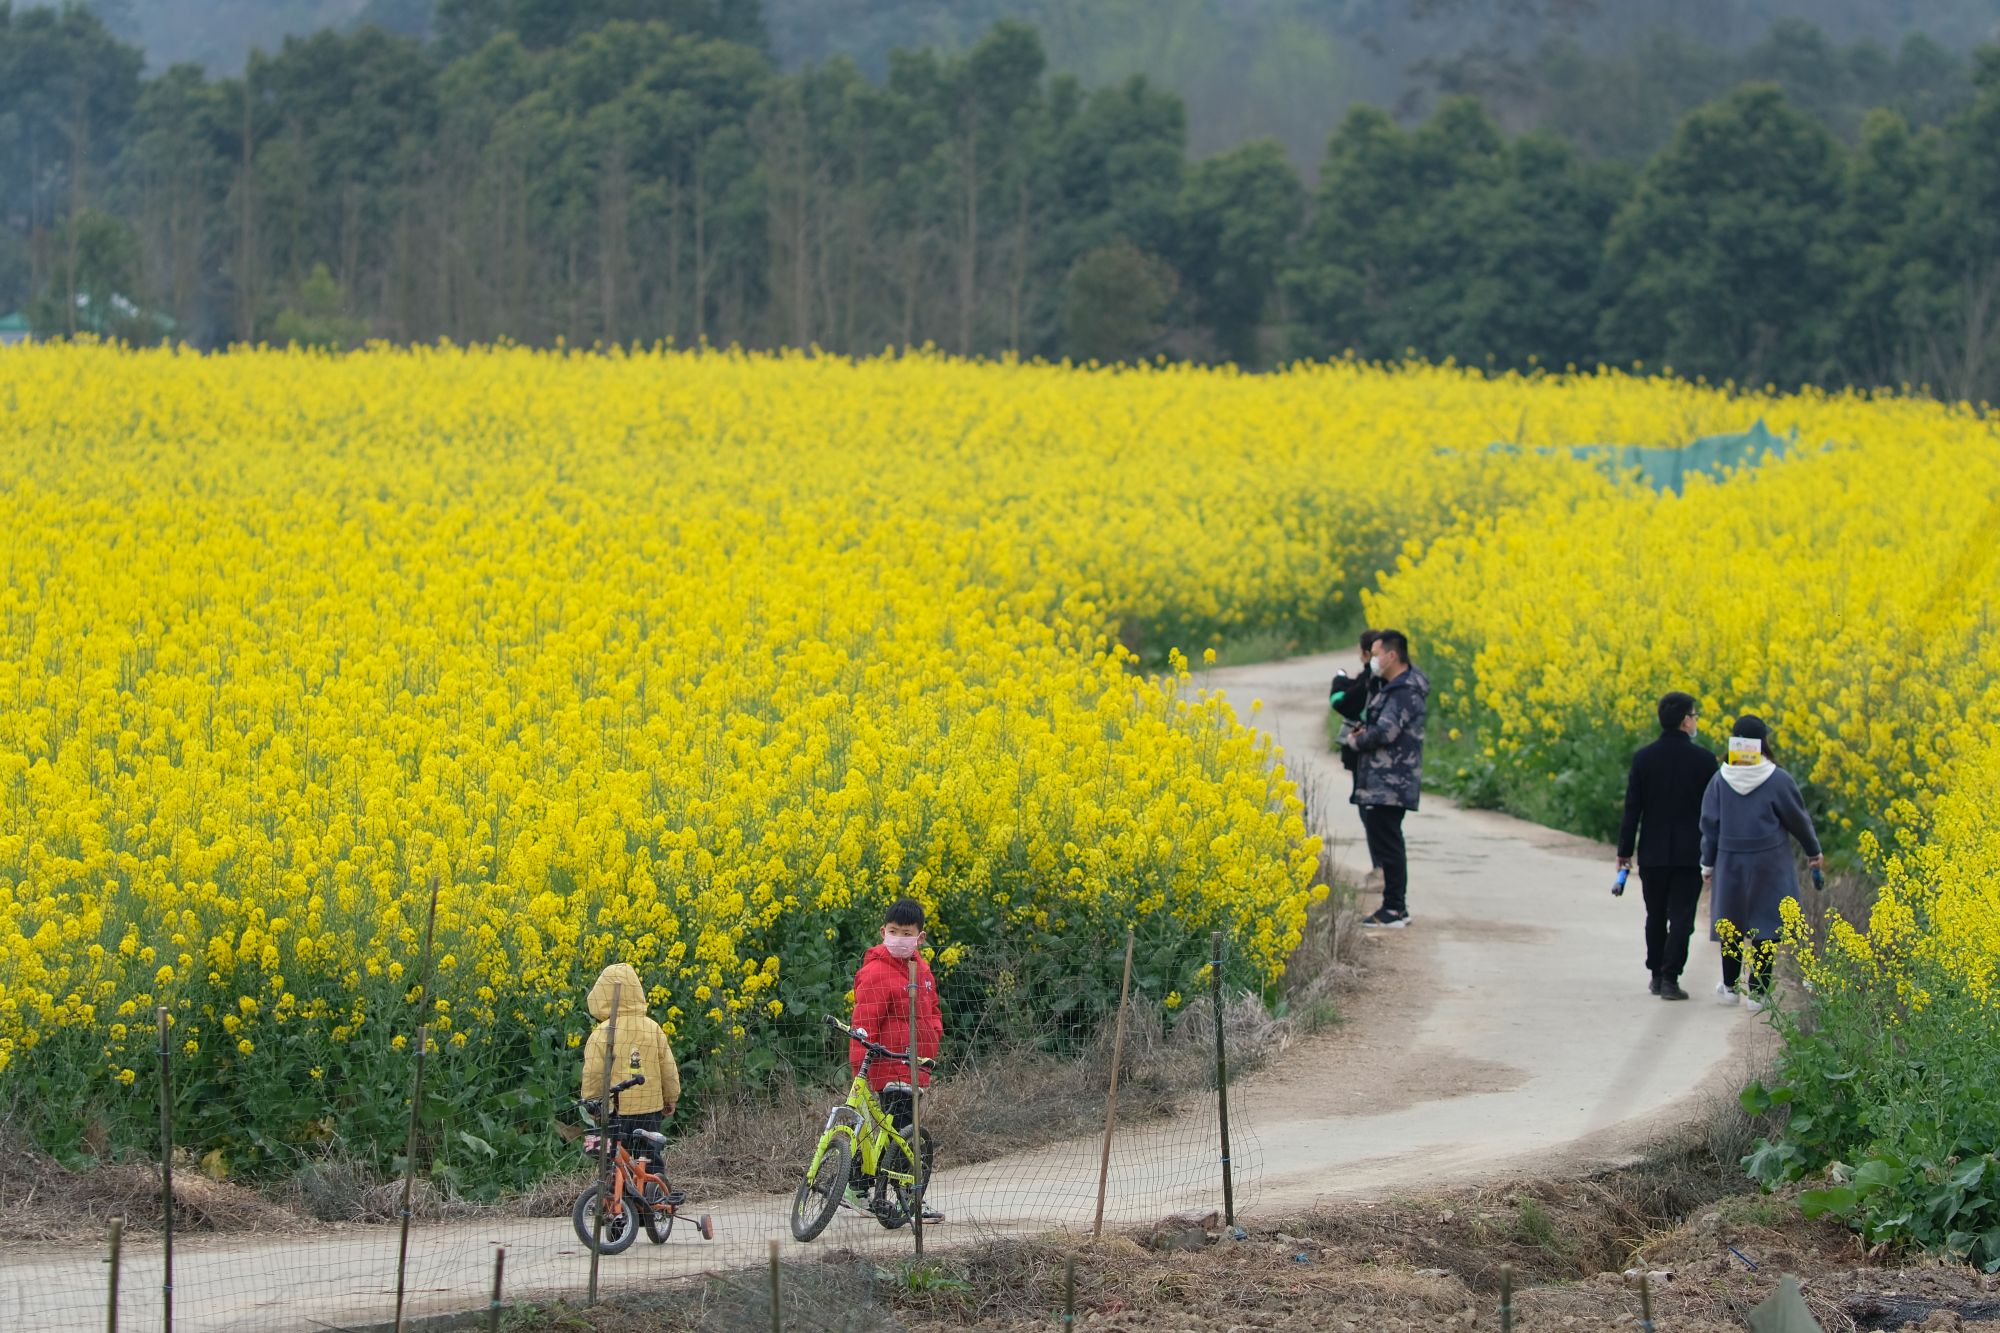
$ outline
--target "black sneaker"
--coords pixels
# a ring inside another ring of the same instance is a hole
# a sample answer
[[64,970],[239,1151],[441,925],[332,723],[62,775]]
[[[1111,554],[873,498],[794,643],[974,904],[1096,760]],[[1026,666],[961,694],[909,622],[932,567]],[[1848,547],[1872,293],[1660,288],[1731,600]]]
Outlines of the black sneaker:
[[1385,908],[1380,908],[1375,913],[1363,918],[1361,924],[1366,927],[1385,928],[1405,928],[1410,920],[1408,912]]
[[1679,985],[1677,980],[1668,979],[1663,981],[1658,992],[1660,998],[1664,1001],[1684,1001],[1689,999],[1689,994]]
[[1649,994],[1659,997],[1662,993],[1663,979],[1661,973],[1655,972],[1650,975]]

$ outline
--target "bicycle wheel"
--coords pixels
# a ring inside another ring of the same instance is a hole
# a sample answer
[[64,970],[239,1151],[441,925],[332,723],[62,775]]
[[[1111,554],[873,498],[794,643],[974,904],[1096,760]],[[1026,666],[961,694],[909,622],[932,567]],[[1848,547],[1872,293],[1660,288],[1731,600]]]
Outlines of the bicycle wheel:
[[[886,1229],[896,1229],[908,1224],[914,1216],[919,1197],[917,1186],[887,1180],[888,1172],[910,1173],[911,1169],[904,1148],[892,1138],[884,1150],[880,1179],[884,1180],[886,1197],[877,1213],[878,1219]],[[920,1130],[920,1154],[923,1166],[918,1179],[924,1190],[928,1191],[934,1158],[934,1143],[928,1129]]]
[[[635,1242],[639,1229],[637,1201],[628,1194],[620,1207],[614,1210],[607,1208],[602,1221],[602,1237],[597,1249],[600,1254],[615,1255],[623,1252]],[[573,1223],[577,1234],[586,1246],[593,1244],[595,1221],[594,1214],[599,1187],[594,1183],[580,1195],[573,1209]]]
[[665,1243],[670,1237],[676,1217],[664,1184],[653,1178],[647,1178],[643,1192],[645,1206],[645,1228],[651,1242],[657,1245]]
[[853,1156],[853,1146],[849,1134],[835,1132],[826,1142],[817,1173],[807,1174],[796,1190],[791,1216],[791,1230],[796,1239],[803,1242],[812,1240],[824,1230],[838,1209],[845,1195]]

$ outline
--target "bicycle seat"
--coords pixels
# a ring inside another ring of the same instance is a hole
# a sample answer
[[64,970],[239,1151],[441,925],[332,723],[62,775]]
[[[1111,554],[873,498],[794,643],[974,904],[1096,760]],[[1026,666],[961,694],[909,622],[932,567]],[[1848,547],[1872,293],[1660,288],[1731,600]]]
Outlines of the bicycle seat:
[[667,1136],[663,1133],[640,1129],[631,1130],[631,1138],[635,1141],[643,1143],[656,1147],[664,1146],[667,1142]]
[[885,1084],[882,1092],[914,1093],[914,1088],[910,1083],[901,1081],[893,1081]]

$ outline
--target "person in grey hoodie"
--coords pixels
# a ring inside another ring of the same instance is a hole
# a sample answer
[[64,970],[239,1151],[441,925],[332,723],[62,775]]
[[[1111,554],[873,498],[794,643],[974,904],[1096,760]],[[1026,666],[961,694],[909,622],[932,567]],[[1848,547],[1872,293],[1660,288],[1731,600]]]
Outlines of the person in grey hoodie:
[[[1703,796],[1701,819],[1701,870],[1711,888],[1711,938],[1722,943],[1723,979],[1716,991],[1723,1004],[1738,1003],[1739,980],[1753,1010],[1764,1007],[1770,984],[1770,966],[1780,927],[1780,903],[1798,892],[1798,873],[1790,843],[1796,839],[1814,869],[1824,863],[1820,843],[1795,780],[1773,761],[1770,731],[1763,719],[1749,713],[1736,720],[1728,761],[1722,765]],[[1745,950],[1750,954],[1749,977],[1742,978]],[[1723,922],[1734,928],[1725,935]]]

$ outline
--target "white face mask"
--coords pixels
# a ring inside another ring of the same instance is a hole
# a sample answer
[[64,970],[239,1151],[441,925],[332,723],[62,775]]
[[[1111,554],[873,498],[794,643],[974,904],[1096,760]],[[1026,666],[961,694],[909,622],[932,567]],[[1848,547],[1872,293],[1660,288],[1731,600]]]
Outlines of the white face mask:
[[1369,668],[1375,675],[1380,676],[1383,671],[1383,663],[1382,658],[1378,655],[1373,655],[1369,660]]

